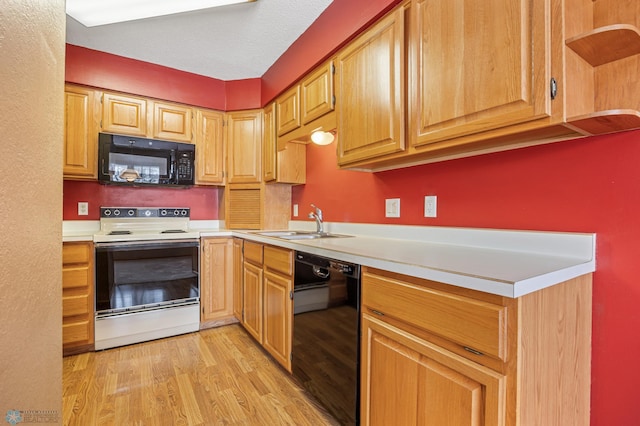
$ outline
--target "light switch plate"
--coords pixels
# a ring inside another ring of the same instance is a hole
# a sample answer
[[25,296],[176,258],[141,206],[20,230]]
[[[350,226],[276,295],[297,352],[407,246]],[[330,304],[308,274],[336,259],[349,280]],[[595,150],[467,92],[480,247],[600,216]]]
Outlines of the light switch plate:
[[424,209],[424,216],[426,217],[433,218],[437,217],[437,196],[433,195],[431,196],[425,196]]
[[386,199],[385,202],[385,217],[394,218],[399,218],[400,216],[400,200],[399,198],[395,198],[393,199]]
[[78,215],[81,216],[88,215],[88,202],[78,202]]
[[298,204],[293,204],[293,215],[294,217],[298,217],[299,213],[298,208]]

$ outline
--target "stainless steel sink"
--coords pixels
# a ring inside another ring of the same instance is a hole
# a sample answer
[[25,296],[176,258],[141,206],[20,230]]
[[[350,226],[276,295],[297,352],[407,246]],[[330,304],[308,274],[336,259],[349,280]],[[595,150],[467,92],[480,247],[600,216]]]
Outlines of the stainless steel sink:
[[259,235],[278,238],[288,240],[300,240],[313,239],[332,238],[351,237],[351,235],[338,234],[326,233],[320,233],[312,231],[297,231],[274,231],[258,232]]

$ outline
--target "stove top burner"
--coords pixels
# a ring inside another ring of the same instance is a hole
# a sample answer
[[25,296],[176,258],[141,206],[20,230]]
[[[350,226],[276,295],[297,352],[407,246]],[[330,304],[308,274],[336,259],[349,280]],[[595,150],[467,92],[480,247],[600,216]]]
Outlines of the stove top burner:
[[110,231],[107,235],[127,235],[131,234],[131,231],[127,230],[112,230],[114,231]]
[[165,230],[161,231],[162,234],[169,233],[183,233],[187,232],[185,230],[177,229],[167,229],[169,230]]

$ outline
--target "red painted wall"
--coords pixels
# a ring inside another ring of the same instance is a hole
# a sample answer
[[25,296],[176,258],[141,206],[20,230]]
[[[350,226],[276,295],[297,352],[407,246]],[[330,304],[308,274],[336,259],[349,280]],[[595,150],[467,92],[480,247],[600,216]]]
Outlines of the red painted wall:
[[262,105],[265,105],[315,66],[335,52],[369,24],[389,10],[402,0],[334,0],[317,19],[310,28],[301,35],[265,73],[262,77]]
[[[99,220],[99,208],[103,206],[148,207],[191,207],[191,220],[218,220],[219,189],[212,187],[195,187],[183,189],[165,188],[134,188],[111,185],[102,185],[96,182],[84,181],[75,181],[65,180],[63,187],[64,194],[63,199],[63,220]],[[89,216],[77,216],[77,202],[89,202]]]
[[[306,220],[310,202],[322,207],[326,221],[378,223],[581,232],[597,232],[597,270],[594,276],[592,385],[592,426],[640,425],[640,410],[637,393],[640,376],[637,359],[640,348],[640,282],[640,263],[638,259],[640,235],[640,176],[638,165],[640,157],[640,130],[607,136],[595,137],[372,174],[336,169],[335,145],[323,147],[309,145],[307,149],[307,184],[293,188],[292,202],[300,207],[300,220]],[[401,218],[394,219],[384,217],[384,198],[401,198]],[[425,195],[438,195],[438,218],[423,218]]]
[[260,108],[260,78],[228,82],[107,53],[68,44],[66,44],[66,59],[65,80],[68,82],[155,98],[224,111],[230,110]]

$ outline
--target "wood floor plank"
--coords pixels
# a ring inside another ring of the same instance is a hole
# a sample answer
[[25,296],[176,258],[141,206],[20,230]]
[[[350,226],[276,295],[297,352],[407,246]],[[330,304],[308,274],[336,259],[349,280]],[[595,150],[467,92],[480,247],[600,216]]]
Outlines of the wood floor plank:
[[313,426],[338,425],[295,382],[237,323],[185,335],[96,352],[65,357],[63,361],[63,420],[65,425],[91,426],[96,425],[248,425],[309,425]]

